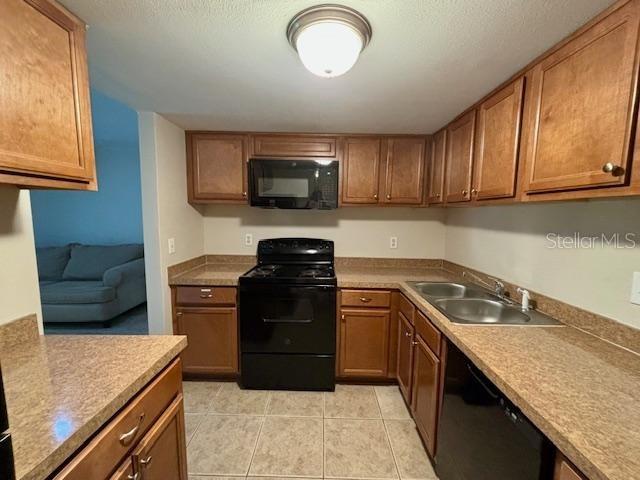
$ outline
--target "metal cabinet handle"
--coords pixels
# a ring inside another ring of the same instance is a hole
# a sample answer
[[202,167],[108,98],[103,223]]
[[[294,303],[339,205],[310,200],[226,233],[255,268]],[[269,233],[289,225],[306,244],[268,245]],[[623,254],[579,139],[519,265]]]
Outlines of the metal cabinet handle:
[[387,194],[386,197],[388,200],[391,200],[391,195],[389,194]]
[[205,288],[201,289],[200,298],[204,298],[202,299],[208,298],[212,298],[213,296],[213,290],[209,288],[203,289]]
[[466,190],[462,190],[462,194],[465,198],[468,194],[468,191],[465,189]]
[[405,336],[408,337],[412,337],[412,334],[409,332],[405,332]]
[[378,194],[374,194],[373,198],[376,200],[378,200]]
[[140,477],[138,472],[137,472],[132,475],[130,473],[127,477],[128,480],[139,480]]
[[419,344],[420,343],[416,341],[412,341],[411,344],[415,346]]
[[364,303],[368,303],[372,301],[372,299],[367,297],[360,297],[360,301]]
[[152,456],[150,454],[146,459],[142,459],[141,458],[140,463],[143,467],[147,467],[151,464],[152,460]]
[[183,313],[182,312],[178,312],[177,311],[176,316],[183,316]]
[[145,417],[145,412],[139,415],[138,424],[129,431],[119,436],[119,441],[122,445],[127,446],[131,443],[136,436],[141,425]]
[[343,313],[341,316],[341,319],[344,323],[345,319],[345,315]]
[[619,165],[615,165],[615,164],[611,162],[608,162],[603,165],[602,170],[602,171],[606,173],[610,173],[614,176],[620,176],[622,175],[624,171]]
[[436,198],[440,198],[441,196],[441,194],[440,193],[436,193]]
[[478,194],[478,190],[474,188],[474,189],[471,190],[471,194],[474,196]]
[[242,193],[243,197],[247,197],[247,192],[245,191]]

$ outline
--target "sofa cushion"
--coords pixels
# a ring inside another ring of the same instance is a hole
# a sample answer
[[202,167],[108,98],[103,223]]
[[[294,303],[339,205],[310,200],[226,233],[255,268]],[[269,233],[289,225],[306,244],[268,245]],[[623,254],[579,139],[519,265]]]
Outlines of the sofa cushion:
[[56,281],[62,279],[63,273],[69,261],[70,257],[71,245],[65,245],[67,246],[55,247],[42,247],[36,249],[37,264],[39,279],[42,280]]
[[42,285],[40,291],[42,304],[78,304],[101,303],[106,303],[114,300],[116,296],[116,292],[114,288],[105,286],[99,281],[64,281]]
[[75,245],[71,250],[70,259],[64,271],[63,276],[63,280],[98,280],[102,279],[104,272],[110,268],[126,263],[144,256],[143,244],[126,244],[124,245],[103,246],[83,245]]

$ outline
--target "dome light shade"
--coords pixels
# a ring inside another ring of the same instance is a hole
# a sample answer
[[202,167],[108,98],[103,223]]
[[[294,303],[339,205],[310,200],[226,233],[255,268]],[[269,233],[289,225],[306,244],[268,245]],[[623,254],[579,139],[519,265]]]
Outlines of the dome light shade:
[[369,42],[372,33],[371,28],[366,18],[356,11],[347,7],[336,5],[321,5],[304,10],[296,15],[291,21],[287,29],[287,36],[291,44],[297,52],[304,66],[310,71],[316,75],[327,78],[340,76],[350,70],[357,61],[361,52]]

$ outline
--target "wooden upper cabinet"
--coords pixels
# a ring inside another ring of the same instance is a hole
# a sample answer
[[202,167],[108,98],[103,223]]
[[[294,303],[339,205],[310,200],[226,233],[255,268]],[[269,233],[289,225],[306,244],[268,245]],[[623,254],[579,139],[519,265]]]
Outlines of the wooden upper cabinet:
[[323,136],[268,134],[252,135],[253,147],[252,156],[273,157],[336,157],[336,137],[330,136]]
[[339,375],[343,377],[386,377],[388,371],[390,310],[368,309],[341,309]]
[[383,203],[396,204],[421,204],[423,197],[423,185],[425,161],[425,137],[388,137],[385,143],[385,159],[384,194],[381,199]]
[[528,75],[526,124],[525,133],[527,137],[526,166],[523,187],[524,193],[545,192],[623,185],[627,181],[630,170],[630,156],[637,91],[639,2],[629,2],[611,13],[572,39],[532,68]]
[[189,201],[193,203],[215,201],[222,203],[246,203],[247,191],[247,136],[239,134],[222,134],[187,132],[186,136],[187,144],[187,168]]
[[447,203],[470,201],[471,180],[473,161],[475,127],[476,111],[473,109],[456,120],[451,123],[447,128],[446,155],[446,160],[445,199]]
[[381,143],[380,137],[350,137],[343,140],[342,175],[342,204],[378,204],[379,196],[380,161]]
[[471,192],[473,199],[482,200],[514,197],[516,192],[516,185],[522,108],[524,85],[524,79],[520,78],[486,100],[478,107],[473,187]]
[[429,160],[427,164],[427,183],[426,202],[429,204],[441,204],[443,200],[444,183],[445,175],[446,151],[446,141],[447,129],[442,129],[432,136],[429,155]]
[[84,23],[57,3],[47,0],[1,0],[0,5],[0,69],[3,73],[0,92],[0,182],[32,186],[59,188],[96,189],[95,168]]

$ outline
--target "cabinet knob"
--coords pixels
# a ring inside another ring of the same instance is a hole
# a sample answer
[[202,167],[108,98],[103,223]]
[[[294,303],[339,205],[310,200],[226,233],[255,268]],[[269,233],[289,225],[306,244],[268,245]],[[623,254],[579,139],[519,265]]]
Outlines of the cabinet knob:
[[405,336],[408,337],[412,337],[412,334],[409,332],[405,332]]
[[386,197],[389,201],[391,199],[391,195],[389,194],[387,194]]
[[471,194],[474,196],[478,194],[478,190],[474,188],[474,189],[471,190]]
[[373,198],[376,200],[378,200],[379,196],[378,198],[378,194],[374,194]]
[[247,197],[247,192],[245,191],[242,193],[243,197]]
[[416,341],[413,341],[410,343],[414,346],[418,345],[420,343]]
[[465,198],[468,194],[468,190],[464,189],[466,190],[462,190],[462,194]]
[[441,194],[440,193],[436,193],[436,198],[440,198],[441,196]]
[[602,171],[606,173],[610,173],[614,176],[620,176],[624,173],[624,169],[617,165],[611,162],[608,162],[603,165],[602,170]]
[[344,323],[345,319],[345,315],[343,313],[341,316],[341,319]]

